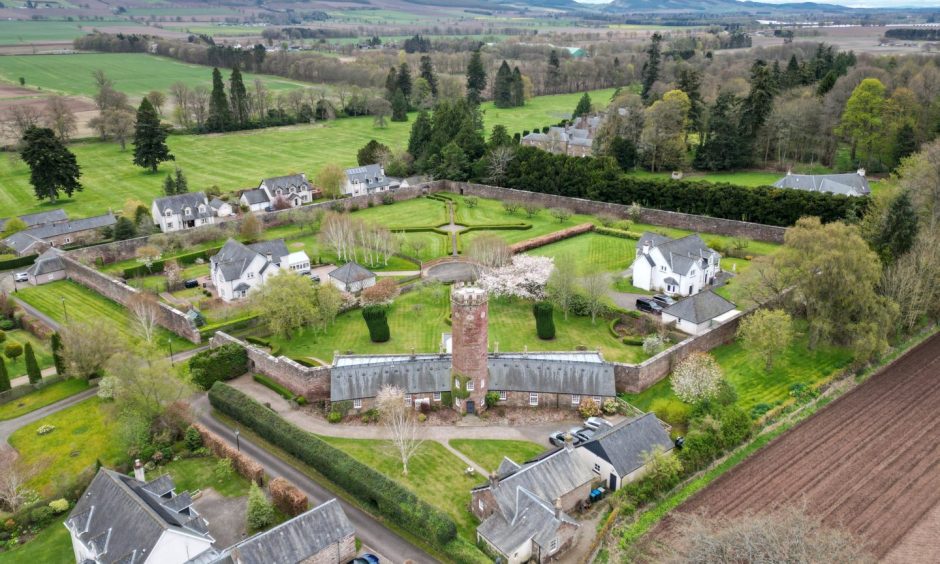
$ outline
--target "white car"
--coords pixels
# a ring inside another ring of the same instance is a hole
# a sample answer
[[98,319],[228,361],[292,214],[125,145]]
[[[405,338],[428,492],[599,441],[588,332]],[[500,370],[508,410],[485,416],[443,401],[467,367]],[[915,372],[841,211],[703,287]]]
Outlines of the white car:
[[29,278],[27,273],[25,272],[19,272],[14,274],[14,278],[15,282],[28,282]]
[[599,417],[589,417],[585,422],[585,426],[592,430],[596,431],[602,428],[607,428],[612,427],[611,423],[604,419]]

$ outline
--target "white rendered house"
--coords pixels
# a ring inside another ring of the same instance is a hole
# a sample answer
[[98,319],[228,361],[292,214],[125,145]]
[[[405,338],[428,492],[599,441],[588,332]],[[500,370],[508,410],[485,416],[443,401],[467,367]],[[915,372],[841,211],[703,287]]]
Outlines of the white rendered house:
[[679,239],[673,239],[656,233],[645,232],[636,245],[636,257],[632,266],[633,285],[644,290],[663,292],[670,295],[690,296],[697,293],[714,281],[720,271],[720,255],[708,247],[696,233]]
[[364,166],[346,169],[346,178],[343,188],[343,194],[350,196],[370,195],[376,193],[383,192],[401,187],[401,181],[396,178],[386,176],[383,167],[378,164],[373,164]]
[[283,239],[259,242],[249,245],[245,245],[230,238],[219,252],[210,258],[210,276],[220,298],[224,301],[228,302],[245,298],[253,290],[264,284],[269,278],[282,270],[299,273],[310,272],[310,258],[302,251],[289,253]]
[[216,212],[210,205],[206,195],[202,192],[195,192],[163,197],[153,201],[151,211],[154,224],[160,227],[161,231],[165,233],[213,224],[216,219]]
[[251,212],[270,211],[276,208],[297,207],[312,202],[314,196],[314,192],[306,178],[305,173],[262,179],[258,188],[246,191],[239,197],[239,203],[248,207]]

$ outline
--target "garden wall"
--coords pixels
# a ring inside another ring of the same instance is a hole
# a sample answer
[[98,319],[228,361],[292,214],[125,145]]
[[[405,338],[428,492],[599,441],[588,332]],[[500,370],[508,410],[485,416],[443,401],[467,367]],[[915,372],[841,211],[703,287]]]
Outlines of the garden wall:
[[[639,222],[697,232],[705,232],[775,243],[782,243],[786,229],[782,227],[646,208],[641,208]],[[531,192],[501,187],[453,181],[436,181],[434,191],[443,190],[442,185],[450,191],[466,195],[503,200],[511,200],[528,203],[536,203],[547,208],[556,207],[563,207],[582,214],[595,214],[606,213],[623,218],[629,218],[629,206],[550,194]]]
[[306,367],[284,356],[275,357],[261,348],[231,336],[218,330],[208,343],[214,348],[230,343],[236,344],[244,348],[248,353],[250,370],[259,372],[295,394],[303,396],[309,401],[328,400],[330,396],[330,367]]
[[[138,290],[79,262],[67,254],[62,256],[62,261],[68,278],[126,307],[130,304],[132,298],[139,294]],[[201,342],[201,336],[199,332],[186,317],[182,312],[162,302],[157,302],[157,324],[187,340],[197,344]]]

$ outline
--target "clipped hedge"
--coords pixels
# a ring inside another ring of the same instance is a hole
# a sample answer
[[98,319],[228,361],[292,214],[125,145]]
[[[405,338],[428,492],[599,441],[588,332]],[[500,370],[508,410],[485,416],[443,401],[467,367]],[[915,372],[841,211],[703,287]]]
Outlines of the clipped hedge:
[[217,457],[231,460],[236,471],[245,478],[262,486],[264,478],[264,471],[261,465],[248,455],[232,447],[219,436],[200,424],[194,422],[192,426],[198,432],[202,439],[203,445],[207,448]]
[[536,322],[536,328],[538,337],[543,340],[550,340],[555,338],[556,331],[553,318],[553,305],[549,302],[538,302],[533,305],[533,312]]
[[0,271],[32,265],[35,261],[38,255],[35,254],[26,256],[0,260]]
[[181,264],[193,264],[199,259],[207,260],[221,249],[221,247],[214,247],[207,249],[183,254],[158,260],[152,262],[149,268],[144,264],[134,266],[123,269],[123,279],[129,279],[141,276],[148,276],[163,272],[166,261],[174,260]]
[[203,351],[190,358],[189,363],[190,372],[193,382],[202,388],[207,390],[212,387],[215,382],[234,378],[248,371],[248,354],[246,349],[237,343],[229,343],[216,348]]
[[520,223],[518,224],[509,224],[477,225],[468,226],[460,233],[465,234],[474,231],[479,231],[492,230],[496,231],[503,230],[527,230],[532,229],[533,225],[529,223]]
[[259,317],[253,314],[251,315],[242,317],[204,326],[199,328],[199,332],[203,339],[207,339],[213,335],[216,331],[230,332],[246,328],[251,327],[258,321]]
[[626,231],[607,227],[597,226],[594,232],[601,234],[614,237],[626,239],[637,240],[641,239],[642,234],[630,231]]
[[302,430],[284,420],[275,413],[236,389],[221,382],[216,382],[209,391],[208,397],[213,407],[251,429],[262,437],[315,469],[327,478],[367,505],[378,514],[397,524],[416,536],[442,548],[456,538],[456,525],[448,515],[427,503],[401,485],[313,435]]
[[386,314],[386,307],[379,305],[369,305],[362,309],[362,315],[365,321],[369,331],[371,341],[376,343],[387,342],[390,338],[390,331]]
[[295,394],[286,388],[262,374],[253,374],[253,380],[274,391],[287,400],[292,400],[295,398]]
[[308,508],[308,498],[299,488],[285,478],[277,477],[272,480],[269,484],[269,490],[271,494],[273,504],[283,513],[291,517],[295,517],[305,512]]

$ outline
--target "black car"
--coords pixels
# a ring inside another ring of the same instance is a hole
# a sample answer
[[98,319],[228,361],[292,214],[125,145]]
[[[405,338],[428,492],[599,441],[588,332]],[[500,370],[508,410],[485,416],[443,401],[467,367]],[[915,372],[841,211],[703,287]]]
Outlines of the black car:
[[652,296],[652,299],[659,304],[664,308],[668,307],[676,303],[676,300],[666,295],[662,294],[657,294]]
[[189,279],[184,282],[184,287],[188,289],[194,288],[198,288],[199,284],[198,280],[194,279]]
[[637,310],[658,315],[662,313],[663,307],[656,301],[650,298],[638,298],[635,303]]

